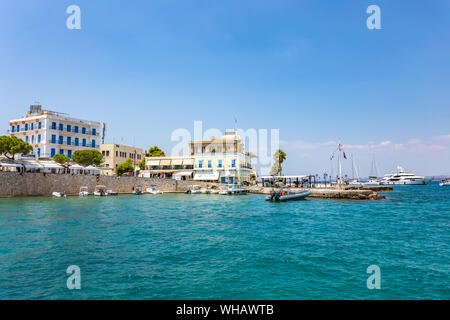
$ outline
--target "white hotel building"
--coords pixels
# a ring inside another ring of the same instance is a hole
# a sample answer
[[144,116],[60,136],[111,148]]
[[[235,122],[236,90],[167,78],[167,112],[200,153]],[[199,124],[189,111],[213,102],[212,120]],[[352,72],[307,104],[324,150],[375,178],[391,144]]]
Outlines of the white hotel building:
[[41,105],[31,105],[28,113],[22,118],[9,121],[9,135],[18,137],[33,146],[32,154],[38,158],[43,157],[52,157],[56,154],[63,154],[71,158],[73,153],[78,150],[90,149],[99,150],[100,140],[99,135],[101,124],[98,122],[82,120],[68,117],[67,115],[53,111],[43,110]]

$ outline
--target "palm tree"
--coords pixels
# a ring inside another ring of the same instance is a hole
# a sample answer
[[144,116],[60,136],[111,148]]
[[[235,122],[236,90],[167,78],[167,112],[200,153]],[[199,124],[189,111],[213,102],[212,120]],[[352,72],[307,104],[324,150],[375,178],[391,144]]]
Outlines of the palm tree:
[[323,174],[325,186],[326,188],[327,178],[328,174],[326,173]]
[[287,157],[286,153],[280,149],[279,149],[275,152],[274,157],[274,159],[276,163],[278,163],[280,177],[282,174],[282,164]]

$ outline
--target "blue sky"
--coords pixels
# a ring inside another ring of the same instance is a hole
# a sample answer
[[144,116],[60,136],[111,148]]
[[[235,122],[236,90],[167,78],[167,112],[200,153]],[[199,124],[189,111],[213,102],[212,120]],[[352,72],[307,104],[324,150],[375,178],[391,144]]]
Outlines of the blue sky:
[[[107,141],[135,145],[145,148],[157,144],[169,151],[175,143],[170,141],[171,132],[179,127],[193,130],[193,120],[202,120],[205,128],[232,129],[236,115],[240,129],[280,129],[281,146],[289,154],[285,166],[287,173],[320,173],[331,171],[329,157],[335,148],[333,143],[341,136],[348,152],[354,154],[364,176],[369,173],[371,159],[375,156],[382,173],[393,170],[399,164],[421,175],[450,174],[450,107],[450,1],[423,1],[151,1],[71,0],[67,1],[1,0],[0,5],[0,131],[5,135],[9,120],[24,115],[32,102],[40,101],[45,108],[68,113],[74,117],[108,123]],[[371,3],[381,7],[381,30],[368,30],[366,9]],[[81,9],[81,30],[68,30],[66,7],[76,3]]]

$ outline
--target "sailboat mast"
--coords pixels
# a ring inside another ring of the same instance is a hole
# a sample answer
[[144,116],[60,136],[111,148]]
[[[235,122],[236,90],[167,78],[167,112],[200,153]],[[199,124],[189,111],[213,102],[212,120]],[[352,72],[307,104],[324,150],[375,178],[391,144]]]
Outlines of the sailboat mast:
[[339,137],[338,152],[338,171],[339,177],[338,175],[339,184],[342,184],[342,170],[341,155],[342,147],[341,140]]

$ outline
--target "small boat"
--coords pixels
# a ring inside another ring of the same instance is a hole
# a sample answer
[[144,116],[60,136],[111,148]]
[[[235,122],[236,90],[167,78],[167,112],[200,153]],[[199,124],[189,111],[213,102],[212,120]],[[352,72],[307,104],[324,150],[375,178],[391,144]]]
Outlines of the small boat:
[[83,197],[84,196],[89,196],[88,187],[81,187],[80,189],[79,196]]
[[249,191],[247,190],[242,188],[242,185],[236,184],[230,184],[225,188],[227,189],[219,191],[219,194],[222,195],[242,195],[247,193]]
[[368,181],[363,183],[364,186],[377,186],[381,184],[379,180],[378,181],[377,177],[373,176],[369,176],[369,177]]
[[284,191],[276,192],[272,192],[269,196],[267,196],[265,200],[268,201],[283,201],[298,200],[302,200],[306,198],[307,196],[311,194],[311,191],[309,190],[302,191],[296,192],[288,190]]
[[200,191],[202,194],[209,194],[211,193],[211,189],[209,188],[201,188]]
[[94,196],[104,196],[108,195],[106,193],[106,187],[103,185],[97,185],[95,188],[94,192]]
[[198,185],[192,185],[190,189],[186,190],[185,193],[190,194],[198,194],[202,193],[201,190],[200,186]]
[[107,190],[106,192],[106,196],[114,196],[118,195],[118,192],[114,191],[110,189],[111,190]]
[[441,186],[450,186],[450,179],[447,179],[442,181],[438,184]]
[[52,196],[57,198],[66,197],[66,196],[65,192],[54,192],[53,191]]
[[133,194],[137,195],[141,195],[143,194],[142,190],[140,186],[137,187],[136,186],[134,191]]
[[220,190],[217,188],[213,187],[212,189],[211,187],[210,193],[213,194],[219,194]]
[[150,188],[146,188],[146,193],[153,194],[163,194],[163,192],[159,190],[158,191],[155,187],[157,186],[153,186]]

